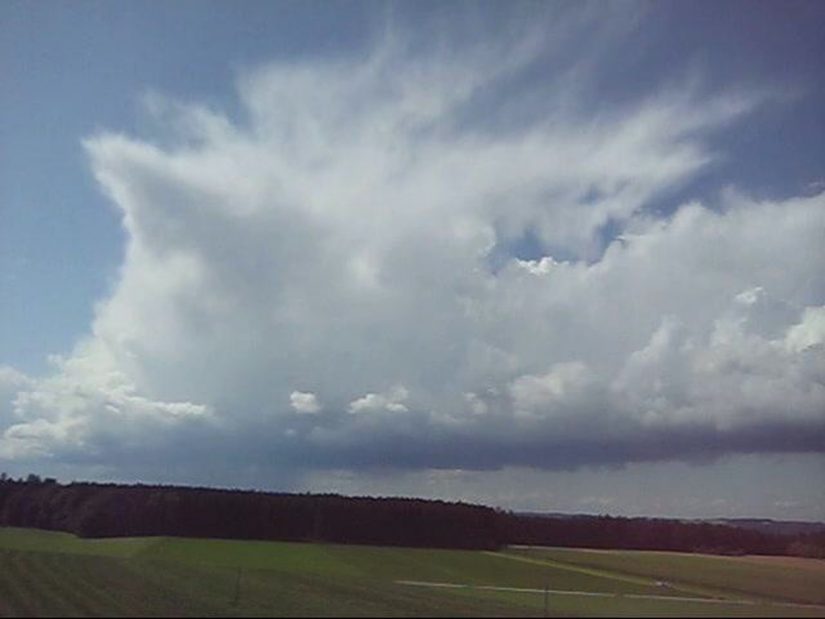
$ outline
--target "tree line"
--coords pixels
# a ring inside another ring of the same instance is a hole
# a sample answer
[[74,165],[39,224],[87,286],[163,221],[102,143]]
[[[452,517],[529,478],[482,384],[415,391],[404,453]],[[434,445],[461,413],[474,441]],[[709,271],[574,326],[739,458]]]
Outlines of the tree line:
[[82,483],[60,484],[53,480],[42,480],[30,475],[26,480],[0,479],[0,526],[30,527],[74,533],[80,537],[169,536],[295,541],[452,548],[495,548],[499,545],[497,512],[485,506],[401,498],[345,497],[332,494],[293,494],[192,487]]
[[693,521],[688,522],[672,519],[611,517],[607,515],[593,516],[550,517],[535,515],[506,515],[501,516],[509,521],[506,525],[508,543],[515,544],[604,549],[653,550],[734,555],[754,554],[769,555],[792,555],[825,559],[825,532],[787,535],[769,533],[736,526]]
[[65,484],[33,475],[15,480],[0,474],[0,526],[28,527],[69,532],[81,537],[172,536],[363,544],[391,546],[475,549],[496,549],[509,544],[741,554],[787,554],[825,558],[825,533],[780,535],[727,525],[660,519],[589,516],[554,517],[520,514],[467,503],[405,498],[347,497],[334,494],[296,494],[178,486],[105,484],[80,482]]

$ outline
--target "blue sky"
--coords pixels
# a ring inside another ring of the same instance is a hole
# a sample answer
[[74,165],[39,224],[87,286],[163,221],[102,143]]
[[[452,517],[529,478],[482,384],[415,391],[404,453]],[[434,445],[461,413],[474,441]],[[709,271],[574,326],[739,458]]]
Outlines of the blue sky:
[[104,294],[121,258],[123,241],[118,218],[95,186],[80,141],[101,128],[134,130],[142,126],[139,100],[146,92],[155,90],[229,109],[234,105],[232,87],[235,71],[244,66],[294,54],[325,53],[363,42],[370,20],[370,6],[251,2],[241,11],[225,2],[176,2],[153,6],[140,2],[8,3],[2,9],[3,35],[1,40],[4,81],[11,85],[2,92],[3,167],[2,279],[4,306],[1,345],[15,364],[28,371],[44,371],[46,354],[68,350],[91,321],[93,302]]
[[[818,2],[634,3],[508,3],[112,2],[44,3],[6,2],[0,8],[0,65],[6,86],[0,93],[0,366],[6,367],[7,403],[0,405],[8,465],[128,479],[160,476],[140,458],[144,451],[172,464],[171,482],[194,480],[199,449],[213,449],[218,424],[226,462],[206,481],[264,486],[326,487],[346,477],[353,492],[382,486],[387,475],[419,493],[446,470],[473,477],[480,498],[494,503],[502,469],[535,485],[534,473],[596,486],[604,466],[629,466],[617,488],[685,461],[706,461],[697,477],[725,495],[716,467],[726,468],[729,482],[771,468],[812,480],[825,473],[821,445],[819,309],[825,302],[821,251],[812,240],[821,229],[825,132],[824,11]],[[823,517],[821,490],[795,485],[782,497],[727,506],[729,514]],[[118,436],[100,406],[212,419],[174,424],[169,445],[153,438],[166,421],[136,421]],[[696,367],[734,367],[738,355],[766,364],[707,389],[697,387]],[[251,209],[258,224],[235,230],[225,214],[206,217],[202,200]],[[710,512],[713,499],[703,495],[691,508],[673,501],[647,510]],[[769,411],[785,390],[808,394],[787,411]],[[340,290],[342,259],[362,290]],[[385,222],[375,210],[398,195],[398,213]],[[588,509],[582,495],[564,494],[562,509]],[[637,319],[631,303],[616,290],[634,294],[651,316]],[[650,255],[620,249],[618,238],[636,238]],[[66,404],[65,392],[94,393],[87,405]],[[258,215],[259,202],[302,205]],[[496,441],[505,418],[522,430]],[[633,419],[613,426],[593,411],[616,408],[610,419]],[[693,264],[688,274],[647,266]],[[248,161],[248,176],[231,168],[233,156]],[[766,243],[761,221],[775,222],[775,237]],[[549,281],[523,283],[518,269]],[[375,132],[384,121],[395,142]],[[726,221],[703,223],[713,213],[724,213]],[[613,496],[616,511],[634,510]],[[732,253],[710,257],[721,243]],[[640,360],[664,354],[649,368]]]

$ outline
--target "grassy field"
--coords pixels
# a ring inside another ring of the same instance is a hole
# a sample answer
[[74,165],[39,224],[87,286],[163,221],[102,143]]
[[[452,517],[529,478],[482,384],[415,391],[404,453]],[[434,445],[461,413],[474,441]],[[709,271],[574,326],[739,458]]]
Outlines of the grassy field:
[[[409,616],[543,616],[546,586],[555,593],[547,595],[547,611],[550,616],[825,616],[825,608],[778,606],[771,601],[816,602],[825,574],[823,562],[804,564],[805,577],[784,565],[772,565],[740,559],[725,559],[724,581],[707,582],[703,569],[718,575],[717,558],[653,553],[595,553],[586,551],[545,549],[511,549],[504,553],[169,538],[82,540],[67,534],[0,527],[0,616],[192,615],[345,616],[372,615]],[[657,586],[655,581],[666,577],[672,587]],[[711,601],[712,596],[727,598],[728,602]],[[445,583],[464,587],[434,586]]]
[[759,599],[796,602],[825,605],[825,560],[770,557],[731,557],[662,552],[626,551],[602,551],[575,549],[532,549],[510,549],[509,552],[526,557],[580,567],[596,573],[603,571],[654,578],[676,584],[685,590],[728,596],[742,596]]

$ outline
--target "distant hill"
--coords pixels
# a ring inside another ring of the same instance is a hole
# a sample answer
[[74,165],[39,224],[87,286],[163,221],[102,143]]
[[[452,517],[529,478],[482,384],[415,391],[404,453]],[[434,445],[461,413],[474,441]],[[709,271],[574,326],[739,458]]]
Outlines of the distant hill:
[[[671,520],[684,523],[699,524],[703,523],[733,527],[757,531],[773,535],[792,535],[825,533],[825,522],[809,521],[790,521],[767,519],[745,518],[727,518],[693,519],[635,517],[634,519],[661,520]],[[525,511],[516,513],[522,516],[566,520],[580,520],[597,517],[591,514],[554,512],[535,512]]]
[[770,534],[783,535],[791,535],[825,533],[825,523],[821,522],[795,521],[783,521],[767,519],[725,518],[719,518],[706,521],[712,524],[719,524],[752,530]]

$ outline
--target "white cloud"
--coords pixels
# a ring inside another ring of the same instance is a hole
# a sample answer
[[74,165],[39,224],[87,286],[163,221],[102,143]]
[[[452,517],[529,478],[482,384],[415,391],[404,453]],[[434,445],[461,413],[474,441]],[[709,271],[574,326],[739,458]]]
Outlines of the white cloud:
[[511,383],[510,390],[516,410],[531,411],[552,410],[556,405],[569,399],[573,392],[582,390],[586,385],[588,377],[588,369],[584,363],[577,361],[556,364],[547,372],[540,375],[528,375],[520,376]]
[[311,392],[307,392],[293,391],[290,395],[290,404],[295,411],[299,413],[312,414],[320,412],[322,408],[316,395]]
[[[688,457],[715,444],[718,451],[770,450],[769,427],[778,450],[803,451],[823,430],[823,347],[825,195],[763,202],[730,191],[714,204],[686,203],[664,217],[650,207],[718,160],[713,132],[730,129],[758,103],[756,97],[675,87],[604,113],[569,106],[566,93],[578,91],[576,72],[563,72],[539,98],[521,73],[544,52],[536,46],[431,52],[409,58],[390,45],[364,57],[274,64],[245,73],[238,83],[242,122],[196,105],[153,102],[170,127],[163,144],[113,133],[98,134],[85,142],[96,178],[121,213],[128,240],[120,276],[110,295],[98,303],[90,334],[48,377],[34,379],[0,372],[1,452],[5,457],[83,455],[91,460],[118,462],[118,453],[152,446],[162,459],[186,451],[192,464],[223,449],[250,466],[314,467],[403,466],[426,467],[571,466],[592,462]],[[529,235],[547,254],[527,260],[509,254]],[[529,93],[543,103],[529,114],[517,113]],[[602,237],[607,223],[622,233],[605,247]],[[313,392],[294,391],[295,384],[312,385]],[[488,119],[484,104],[502,113]]]
[[809,307],[805,309],[802,319],[799,323],[794,325],[789,328],[785,340],[785,345],[788,350],[792,352],[798,353],[817,346],[821,349],[825,343],[825,306],[821,307]]
[[19,392],[24,391],[32,386],[34,381],[24,374],[16,369],[6,365],[0,365],[0,431],[4,430],[9,425],[13,423],[16,418],[14,415],[14,402]]
[[478,415],[484,415],[489,412],[489,408],[486,402],[478,395],[472,392],[468,392],[464,394],[465,400],[473,414]]
[[348,409],[350,413],[356,413],[381,411],[398,412],[407,412],[408,408],[402,403],[407,399],[409,392],[402,386],[398,386],[383,394],[368,393],[362,397],[355,400],[350,403]]
[[549,273],[553,267],[560,263],[551,256],[544,256],[537,260],[516,260],[516,264],[530,273],[534,275],[545,275]]
[[185,401],[158,401],[136,393],[136,388],[112,362],[105,350],[92,341],[80,343],[70,359],[52,358],[57,370],[53,376],[42,379],[34,379],[17,374],[12,399],[14,421],[6,426],[0,438],[0,456],[11,459],[43,457],[50,458],[96,456],[112,447],[116,451],[146,441],[145,448],[150,449],[164,440],[158,433],[209,420],[211,416],[210,407]]

